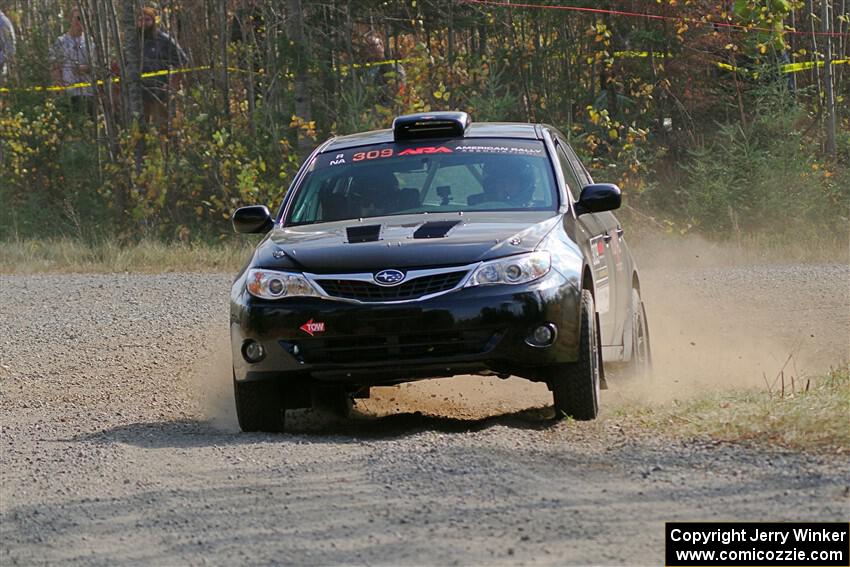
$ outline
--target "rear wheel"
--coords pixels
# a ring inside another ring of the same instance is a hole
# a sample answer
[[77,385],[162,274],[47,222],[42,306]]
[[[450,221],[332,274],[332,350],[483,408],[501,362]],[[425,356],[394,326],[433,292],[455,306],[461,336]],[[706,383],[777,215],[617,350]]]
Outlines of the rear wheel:
[[631,357],[627,366],[627,372],[630,377],[645,378],[649,376],[651,369],[651,351],[648,325],[644,306],[638,289],[633,288],[631,302]]
[[553,394],[556,417],[568,416],[578,420],[591,420],[597,418],[600,383],[600,361],[594,299],[589,290],[583,290],[581,299],[579,361],[561,365],[553,368],[550,383]]
[[261,431],[266,432],[283,432],[285,424],[285,406],[283,402],[282,388],[280,383],[275,381],[261,381],[237,382],[234,376],[234,391],[237,416],[239,425],[242,431],[247,432]]

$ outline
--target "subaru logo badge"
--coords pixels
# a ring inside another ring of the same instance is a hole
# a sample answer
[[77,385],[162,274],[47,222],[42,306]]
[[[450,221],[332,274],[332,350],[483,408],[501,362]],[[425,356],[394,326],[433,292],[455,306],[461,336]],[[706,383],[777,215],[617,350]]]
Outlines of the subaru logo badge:
[[380,285],[389,286],[393,286],[402,282],[405,278],[405,274],[399,270],[391,269],[386,269],[377,273],[373,276],[375,281]]

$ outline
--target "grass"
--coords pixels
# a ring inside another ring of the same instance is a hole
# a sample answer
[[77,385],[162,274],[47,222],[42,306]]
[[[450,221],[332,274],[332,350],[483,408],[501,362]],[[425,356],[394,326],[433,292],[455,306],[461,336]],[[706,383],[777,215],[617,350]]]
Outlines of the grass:
[[791,234],[779,231],[758,231],[747,234],[730,232],[725,239],[710,238],[695,231],[689,231],[646,214],[626,205],[615,213],[626,230],[626,238],[634,252],[642,255],[640,266],[656,265],[661,266],[669,265],[671,254],[678,265],[698,265],[695,259],[708,258],[716,265],[744,265],[766,263],[799,263],[850,264],[850,231],[818,231],[814,228],[805,234]]
[[784,390],[776,386],[762,390],[732,390],[667,405],[648,406],[641,408],[622,408],[620,413],[626,413],[650,430],[673,431],[675,435],[688,438],[706,438],[729,442],[749,442],[798,450],[843,453],[850,451],[850,367],[844,365],[822,376],[795,382],[793,386],[786,381]]
[[143,240],[133,245],[123,245],[113,241],[87,243],[68,238],[39,240],[31,239],[13,239],[0,242],[0,273],[23,274],[50,272],[79,273],[105,273],[126,272],[149,273],[174,272],[234,272],[245,263],[256,243],[253,239],[235,237],[226,242],[214,244],[172,242],[168,243],[154,240]]
[[[149,273],[183,271],[235,271],[244,264],[259,239],[235,235],[219,243],[190,243],[144,239],[134,244],[123,244],[113,240],[90,242],[68,237],[47,239],[8,238],[0,241],[0,272],[21,274],[50,272],[95,273],[128,272]],[[672,234],[635,222],[630,243],[644,268],[667,266],[672,262],[681,267],[704,265],[707,261],[712,265],[734,265],[767,262],[788,263],[850,263],[850,248],[844,235],[825,238],[819,242],[809,240],[790,243],[771,242],[765,237],[750,237],[733,242],[713,242],[691,235],[684,236]]]

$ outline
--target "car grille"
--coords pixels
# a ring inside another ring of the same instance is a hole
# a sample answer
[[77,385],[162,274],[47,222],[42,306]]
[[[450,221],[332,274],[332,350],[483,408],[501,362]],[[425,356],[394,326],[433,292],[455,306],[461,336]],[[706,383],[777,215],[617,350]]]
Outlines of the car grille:
[[497,346],[505,331],[488,329],[476,330],[405,333],[394,335],[374,335],[327,338],[307,338],[291,343],[298,345],[302,362],[310,364],[345,364],[453,357],[482,354],[488,352]]
[[320,285],[329,296],[366,302],[379,302],[413,300],[424,296],[449,290],[457,286],[466,274],[465,270],[419,277],[395,286],[387,287],[366,281],[339,279],[316,279],[316,283]]

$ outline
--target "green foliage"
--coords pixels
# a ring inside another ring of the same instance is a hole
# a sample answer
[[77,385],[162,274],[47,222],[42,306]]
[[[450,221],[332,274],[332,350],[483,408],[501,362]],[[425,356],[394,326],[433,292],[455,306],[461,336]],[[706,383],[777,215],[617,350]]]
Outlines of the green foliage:
[[500,70],[484,64],[480,86],[469,98],[469,110],[478,120],[487,121],[505,121],[521,119],[518,115],[520,105],[519,96],[513,91],[510,83],[507,79],[507,69]]
[[[247,123],[235,121],[229,130],[202,111],[203,92],[197,91],[187,110],[194,118],[176,117],[172,137],[151,128],[145,134],[137,129],[122,130],[117,142],[116,155],[110,160],[104,159],[89,119],[60,110],[52,98],[26,112],[9,109],[0,110],[0,174],[5,181],[0,187],[0,201],[9,205],[0,207],[0,237],[21,236],[59,236],[92,237],[117,234],[130,239],[146,236],[186,239],[194,237],[210,238],[230,232],[229,217],[237,206],[256,203],[278,205],[299,162],[286,139],[276,140],[261,133],[252,134]],[[144,148],[137,168],[136,147]]]
[[850,180],[846,172],[824,163],[819,157],[819,148],[796,127],[801,117],[801,110],[790,99],[779,93],[776,98],[763,100],[751,123],[745,126],[738,123],[718,125],[717,135],[709,142],[691,152],[691,160],[684,166],[685,180],[683,185],[670,192],[655,195],[656,203],[672,211],[676,204],[680,206],[688,223],[708,233],[723,237],[744,235],[770,231],[781,239],[822,236],[831,233],[839,237],[847,223],[850,200]]
[[50,98],[39,104],[16,112],[10,110],[0,112],[0,175],[4,182],[0,185],[0,202],[8,205],[0,207],[0,232],[4,237],[13,234],[65,233],[79,237],[88,236],[91,228],[103,221],[102,204],[91,181],[98,176],[97,146],[89,141],[93,127],[92,123],[84,117],[64,112]]

